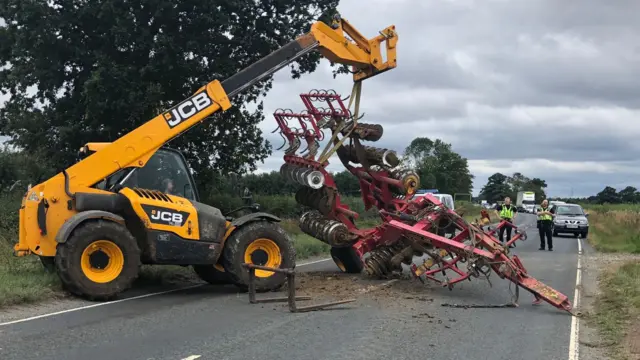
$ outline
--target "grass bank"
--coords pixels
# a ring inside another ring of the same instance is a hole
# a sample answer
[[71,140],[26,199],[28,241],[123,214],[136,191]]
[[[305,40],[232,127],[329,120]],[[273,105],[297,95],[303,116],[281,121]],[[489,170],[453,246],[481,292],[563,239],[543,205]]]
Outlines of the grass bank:
[[[630,344],[640,343],[640,261],[631,261],[606,269],[600,274],[599,281],[600,291],[595,303],[595,308],[589,319],[597,326],[603,344],[611,345],[612,356],[617,359],[628,359]],[[589,243],[597,250],[604,253],[625,253],[640,254],[640,207],[636,205],[621,205],[588,206],[590,228]]]
[[594,207],[587,210],[589,214],[590,232],[588,240],[595,249],[602,252],[620,252],[640,254],[640,211],[632,209],[620,210],[615,210],[608,207]]
[[640,342],[640,298],[640,262],[629,262],[615,269],[608,270],[601,275],[599,282],[601,292],[596,301],[595,306],[596,310],[592,316],[592,320],[597,325],[604,344],[611,346],[613,356],[617,359],[628,359],[630,345]]

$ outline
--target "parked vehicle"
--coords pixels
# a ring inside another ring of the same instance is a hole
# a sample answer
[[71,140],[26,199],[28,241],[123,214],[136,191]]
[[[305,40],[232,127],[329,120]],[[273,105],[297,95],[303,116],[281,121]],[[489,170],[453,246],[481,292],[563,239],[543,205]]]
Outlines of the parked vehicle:
[[586,238],[588,234],[589,228],[588,214],[584,212],[583,208],[577,204],[571,204],[564,203],[560,204],[555,204],[555,215],[553,229],[553,236],[556,236],[561,233],[568,233],[573,234],[576,238],[579,234],[584,238]]

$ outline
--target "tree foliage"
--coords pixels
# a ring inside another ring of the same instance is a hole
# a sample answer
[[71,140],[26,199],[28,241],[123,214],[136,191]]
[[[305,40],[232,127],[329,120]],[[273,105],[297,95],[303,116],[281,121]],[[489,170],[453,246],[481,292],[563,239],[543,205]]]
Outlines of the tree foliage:
[[538,202],[546,198],[546,194],[544,190],[547,186],[546,181],[539,178],[529,178],[521,173],[517,172],[510,177],[500,173],[496,173],[489,177],[487,183],[482,189],[480,193],[480,198],[492,203],[502,200],[507,196],[515,200],[517,199],[517,193],[521,191],[531,191],[535,193],[537,203]]
[[[312,22],[318,19],[329,20],[339,0],[220,1],[206,0],[173,1],[165,0],[116,0],[94,1],[62,0],[43,1],[25,0],[0,0],[0,15],[7,23],[0,30],[0,92],[12,95],[0,113],[0,135],[8,135],[12,144],[29,152],[43,153],[57,168],[69,166],[80,146],[89,141],[113,141],[180,101],[211,80],[226,78],[273,51],[307,30]],[[196,171],[213,170],[245,172],[255,170],[255,164],[268,156],[271,146],[263,140],[258,124],[264,117],[261,99],[272,86],[269,78],[235,98],[233,107],[173,141],[171,145],[184,151]],[[311,53],[291,66],[293,78],[315,70],[320,55]],[[245,104],[256,101],[256,111],[249,111]]]
[[437,188],[439,192],[451,194],[461,193],[470,194],[472,190],[474,176],[470,172],[467,159],[452,150],[451,144],[446,143],[439,139],[434,140],[424,137],[418,137],[413,140],[405,150],[404,157],[408,164],[415,169],[420,177],[422,188]]
[[565,198],[558,198],[556,199],[569,202],[602,204],[635,204],[640,203],[640,193],[637,188],[630,186],[625,187],[619,191],[615,188],[610,186],[605,186],[603,190],[594,195],[587,197]]
[[500,173],[495,173],[488,178],[488,182],[482,189],[480,193],[480,198],[486,200],[491,203],[494,203],[498,201],[503,199],[508,196],[511,196],[512,191],[511,187],[508,182],[508,177]]

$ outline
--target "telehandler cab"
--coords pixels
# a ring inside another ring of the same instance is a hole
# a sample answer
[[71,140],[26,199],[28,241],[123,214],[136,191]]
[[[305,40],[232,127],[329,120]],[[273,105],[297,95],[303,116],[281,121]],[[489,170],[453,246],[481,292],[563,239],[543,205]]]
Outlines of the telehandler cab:
[[[295,252],[290,238],[278,224],[279,218],[266,213],[256,212],[235,219],[226,217],[217,208],[199,202],[198,194],[183,156],[179,152],[163,147],[166,143],[215,113],[231,107],[230,98],[308,53],[317,50],[330,61],[351,66],[355,83],[396,67],[396,26],[387,27],[374,39],[367,39],[337,14],[330,25],[318,21],[313,24],[310,31],[222,82],[214,80],[196,91],[193,95],[111,143],[89,143],[80,150],[86,157],[50,179],[29,189],[25,195],[20,209],[19,240],[14,249],[17,256],[38,255],[45,264],[53,264],[65,288],[73,294],[95,300],[108,300],[131,286],[139,271],[140,264],[170,264],[192,266],[202,279],[210,283],[231,282],[244,289],[248,284],[248,275],[241,265],[247,263],[277,268],[294,268]],[[285,274],[256,270],[256,291],[275,290],[283,285],[286,279]],[[386,60],[382,57],[381,46],[386,43]]]

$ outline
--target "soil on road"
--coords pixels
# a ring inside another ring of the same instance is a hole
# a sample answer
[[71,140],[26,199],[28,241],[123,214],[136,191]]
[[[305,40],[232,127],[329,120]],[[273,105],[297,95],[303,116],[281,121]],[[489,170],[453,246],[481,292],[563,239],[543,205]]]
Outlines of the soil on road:
[[[526,291],[520,291],[520,306],[516,308],[447,308],[441,304],[504,304],[511,300],[509,282],[494,275],[490,277],[492,286],[478,278],[459,284],[452,290],[401,278],[394,282],[367,280],[361,276],[341,274],[332,261],[323,261],[299,268],[308,273],[298,276],[298,295],[313,295],[312,303],[356,297],[356,302],[321,311],[294,314],[287,311],[286,304],[249,304],[247,294],[237,292],[236,287],[204,286],[101,306],[0,326],[0,358],[4,360],[47,359],[142,359],[166,360],[195,359],[350,359],[538,359],[568,359],[571,316],[547,304],[532,306],[533,297]],[[529,239],[511,251],[520,256],[530,275],[569,296],[573,302],[578,244],[574,238],[554,238],[554,252],[538,251],[539,244],[534,215],[520,214],[517,226],[529,226]],[[271,297],[275,294],[259,294],[259,297]]]

